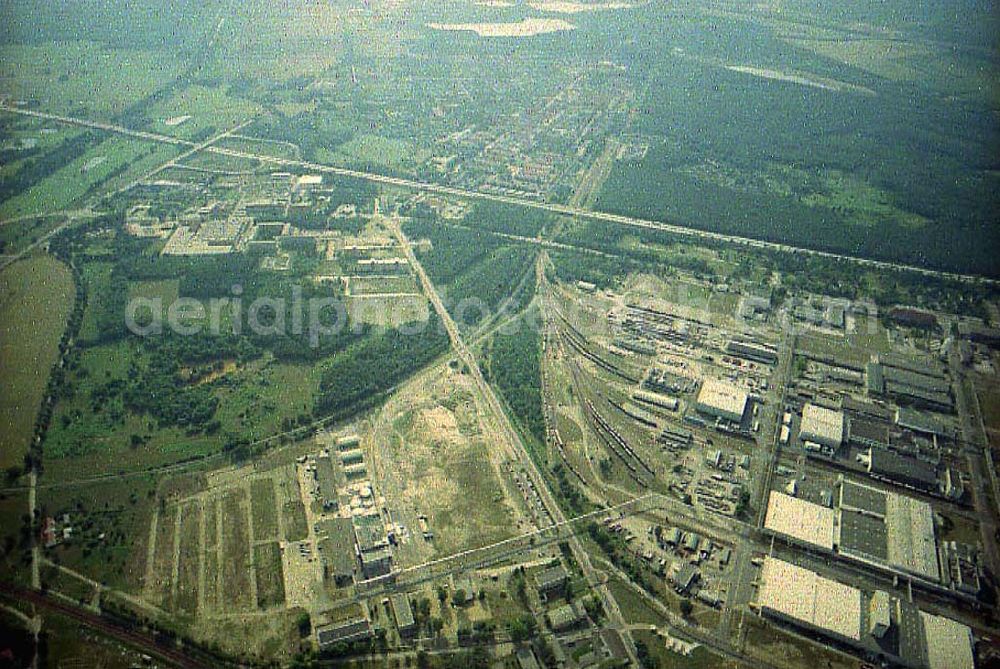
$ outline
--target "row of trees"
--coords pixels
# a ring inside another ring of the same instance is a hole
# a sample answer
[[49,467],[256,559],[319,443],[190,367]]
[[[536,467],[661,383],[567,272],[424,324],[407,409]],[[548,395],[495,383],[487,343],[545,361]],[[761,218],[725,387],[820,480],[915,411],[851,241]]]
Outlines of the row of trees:
[[399,329],[371,333],[352,344],[333,358],[323,371],[320,383],[320,392],[315,411],[319,415],[344,415],[375,404],[396,384],[446,351],[449,345],[449,340],[437,316],[432,312],[428,322],[415,328],[417,332]]

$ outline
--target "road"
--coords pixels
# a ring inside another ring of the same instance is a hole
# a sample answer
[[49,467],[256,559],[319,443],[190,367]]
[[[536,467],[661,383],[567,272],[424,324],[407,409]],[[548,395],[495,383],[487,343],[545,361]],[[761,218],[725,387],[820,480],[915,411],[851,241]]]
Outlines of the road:
[[[914,273],[926,277],[999,286],[1000,281],[976,275],[939,271],[916,266],[798,247],[786,244],[698,229],[675,224],[590,210],[575,206],[541,202],[523,198],[458,188],[432,183],[292,159],[258,154],[213,146],[208,146],[204,151],[230,157],[257,161],[261,163],[353,178],[411,190],[454,196],[464,199],[489,201],[545,211],[550,213],[669,233],[698,240],[710,241],[756,249],[809,256],[854,263],[867,268]],[[0,105],[0,110],[56,122],[120,134],[147,141],[166,143],[193,148],[197,146],[195,142],[156,133],[131,129],[118,125],[30,110],[8,105]]]
[[[521,439],[493,390],[482,375],[478,362],[465,344],[457,327],[424,269],[414,253],[412,246],[400,227],[399,220],[395,217],[389,220],[389,228],[403,249],[408,261],[420,280],[424,290],[442,321],[457,355],[466,365],[476,385],[485,400],[502,435],[498,442],[505,448],[510,449],[511,460],[520,463],[531,479],[549,516],[556,525],[567,523],[567,519],[551,493],[548,484],[529,455]],[[572,535],[566,540],[571,552],[589,584],[601,598],[612,623],[622,628],[626,627],[616,602],[607,587],[597,575],[588,555],[576,537]],[[633,664],[638,662],[631,636],[626,633],[624,637],[627,652]]]
[[[987,569],[994,574],[1000,574],[1000,547],[997,542],[998,521],[996,505],[1000,505],[1000,498],[996,498],[995,471],[984,475],[984,469],[992,463],[989,441],[982,427],[981,415],[972,411],[979,408],[973,383],[963,368],[958,346],[952,346],[949,355],[949,364],[956,387],[955,400],[960,426],[970,479],[969,486],[981,533],[984,557]],[[991,485],[987,488],[987,479]]]
[[81,210],[72,212],[67,215],[67,220],[39,238],[16,254],[6,255],[0,261],[0,270],[28,255],[35,249],[48,242],[51,238],[76,224],[77,220],[94,218],[99,215],[89,210]]

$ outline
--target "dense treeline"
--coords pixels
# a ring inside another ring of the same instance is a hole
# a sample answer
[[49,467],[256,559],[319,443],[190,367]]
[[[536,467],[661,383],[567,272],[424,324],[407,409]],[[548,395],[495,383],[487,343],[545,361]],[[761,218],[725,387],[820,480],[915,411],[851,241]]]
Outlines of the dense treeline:
[[[506,246],[498,249],[485,260],[461,275],[445,289],[449,311],[460,326],[474,327],[489,315],[497,312],[501,307],[503,302],[520,282],[525,273],[531,271],[531,264],[534,254],[532,249],[521,246]],[[517,297],[522,304],[531,299],[530,290]],[[534,282],[530,276],[527,282],[529,287],[534,287]]]
[[435,284],[449,284],[461,274],[475,265],[501,246],[502,241],[494,235],[484,232],[442,225],[427,219],[414,219],[406,225],[407,235],[414,241],[425,238],[431,241],[432,250],[420,256],[421,263]]
[[540,340],[539,332],[530,324],[530,319],[522,319],[517,322],[518,326],[513,334],[498,333],[491,341],[487,354],[484,376],[498,388],[522,429],[534,437],[540,445],[545,443],[545,425],[542,410]]
[[541,210],[515,206],[491,201],[482,201],[476,203],[463,222],[464,224],[504,233],[528,237],[534,237],[543,231],[553,218],[552,214]]
[[[955,61],[960,72],[989,67],[988,59],[972,52],[927,56],[933,64],[919,81],[892,81],[791,45],[759,23],[735,19],[720,20],[712,31],[694,29],[689,23],[665,21],[653,4],[627,16],[650,39],[621,44],[619,58],[634,64],[628,75],[641,86],[643,110],[632,129],[650,143],[645,158],[617,165],[595,205],[597,209],[808,247],[968,272],[1000,274],[1000,261],[994,250],[1000,242],[995,212],[1000,208],[996,149],[1000,136],[989,96],[961,90],[953,77],[941,74]],[[730,62],[752,62],[759,67],[807,72],[871,89],[876,95],[830,91],[789,82],[767,80],[693,58],[678,58],[656,45],[671,43]],[[906,214],[926,217],[927,223],[903,222]]]
[[690,240],[671,233],[650,229],[628,227],[612,223],[596,221],[589,221],[566,226],[558,240],[566,243],[625,257],[632,262],[646,264],[660,264],[699,275],[711,274],[711,267],[703,257],[684,254],[673,249],[667,256],[662,247],[679,244],[681,249]]
[[0,203],[26,191],[50,176],[83,154],[91,143],[96,141],[95,137],[88,131],[69,138],[47,151],[29,157],[14,170],[0,172]]
[[259,355],[259,350],[246,339],[230,335],[225,337],[209,335],[180,336],[165,330],[161,336],[147,337],[142,340],[142,347],[146,355],[146,364],[135,374],[131,374],[123,391],[124,405],[134,412],[154,416],[161,427],[176,426],[191,432],[216,432],[221,426],[214,418],[218,403],[210,384],[189,383],[183,379],[182,369],[226,359],[245,362]]
[[286,115],[275,109],[271,116],[257,124],[257,131],[262,138],[294,143],[300,147],[304,160],[315,160],[319,149],[333,150],[351,139],[354,133],[336,116],[310,112],[291,115]]
[[[421,262],[430,277],[443,294],[450,313],[461,326],[475,326],[487,315],[496,312],[530,268],[534,253],[530,247],[516,244],[504,244],[503,240],[487,232],[443,225],[422,219],[416,219],[407,225],[407,233],[413,239],[429,239],[433,248],[421,256]],[[534,286],[529,277],[529,290],[517,297],[522,304],[530,300],[530,288]]]
[[315,411],[319,415],[345,415],[377,403],[389,389],[448,349],[449,340],[433,311],[426,324],[411,324],[413,328],[396,329],[373,333],[360,339],[335,356],[323,371],[320,384],[320,392]]

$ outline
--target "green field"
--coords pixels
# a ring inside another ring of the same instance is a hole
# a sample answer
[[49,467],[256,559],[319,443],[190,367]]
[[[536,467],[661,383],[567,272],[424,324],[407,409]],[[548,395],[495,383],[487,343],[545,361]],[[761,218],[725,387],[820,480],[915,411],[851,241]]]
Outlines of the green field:
[[283,573],[280,549],[276,541],[256,545],[254,549],[254,563],[257,585],[257,606],[264,609],[283,605],[285,600]]
[[270,478],[252,479],[251,486],[251,498],[255,541],[273,540],[278,538],[278,526],[277,515],[278,511],[275,498],[274,484]]
[[729,665],[719,657],[702,647],[697,647],[688,655],[682,655],[666,648],[665,641],[652,632],[644,630],[638,630],[632,633],[634,640],[645,644],[650,656],[656,660],[658,669],[720,669]]
[[181,62],[170,52],[128,48],[111,48],[97,42],[85,41],[55,41],[37,45],[0,45],[0,91],[14,98],[38,103],[48,112],[59,114],[75,114],[102,120],[110,120],[122,113],[139,99],[151,94],[167,84],[181,72]]
[[[244,122],[253,120],[263,110],[256,103],[229,95],[224,88],[199,85],[193,85],[180,90],[168,99],[153,106],[146,115],[151,120],[150,131],[187,139],[208,137],[231,129]],[[191,116],[188,120],[176,125],[167,125],[167,122],[184,116]]]
[[370,134],[359,134],[343,144],[334,152],[322,150],[317,153],[317,160],[360,169],[379,169],[395,171],[411,170],[421,162],[430,157],[430,152],[418,150],[413,142]]
[[111,587],[133,592],[141,588],[145,576],[146,548],[149,536],[150,518],[156,504],[154,494],[157,481],[153,476],[138,476],[118,481],[112,486],[105,481],[59,488],[40,488],[38,503],[50,515],[60,518],[65,514],[69,515],[73,533],[71,539],[48,551],[49,557],[67,567],[104,582]]
[[[136,469],[218,452],[223,444],[219,436],[186,433],[181,427],[158,426],[152,417],[134,413],[125,406],[119,389],[132,375],[134,366],[141,370],[148,362],[139,345],[132,339],[84,348],[79,355],[79,367],[69,375],[72,394],[57,403],[51,427],[46,439],[46,452],[54,467],[95,471],[112,471]],[[210,392],[219,402],[217,417],[233,432],[252,440],[265,438],[287,429],[301,416],[311,416],[313,400],[318,389],[320,371],[317,367],[254,360],[221,376]],[[148,288],[169,292],[170,285],[162,285]]]
[[98,298],[110,289],[113,264],[109,262],[95,262],[84,265],[82,270],[83,280],[87,290],[87,295],[94,297],[88,300],[84,310],[84,314],[79,333],[81,341],[90,343],[98,341],[101,335],[100,328],[101,310],[104,302]]
[[62,224],[66,220],[61,216],[46,216],[44,217],[32,218],[0,224],[0,251],[6,254],[17,254],[39,241],[42,237]]
[[0,464],[3,468],[20,465],[29,445],[38,411],[52,366],[57,360],[58,344],[73,306],[75,293],[72,276],[68,268],[50,256],[35,256],[6,267],[0,274],[0,376],[3,380],[4,390],[0,397]]
[[255,606],[256,602],[250,601],[250,570],[252,566],[252,557],[248,534],[248,523],[246,507],[246,496],[240,491],[228,492],[223,498],[220,509],[226,520],[223,526],[223,541],[222,550],[225,556],[222,565],[221,582],[226,601],[231,601],[234,607],[245,608]]
[[81,154],[71,156],[69,161],[26,190],[0,204],[0,218],[7,218],[58,211],[80,205],[83,198],[89,195],[110,193],[126,185],[172,158],[178,150],[173,146],[114,136],[102,141],[92,140]]

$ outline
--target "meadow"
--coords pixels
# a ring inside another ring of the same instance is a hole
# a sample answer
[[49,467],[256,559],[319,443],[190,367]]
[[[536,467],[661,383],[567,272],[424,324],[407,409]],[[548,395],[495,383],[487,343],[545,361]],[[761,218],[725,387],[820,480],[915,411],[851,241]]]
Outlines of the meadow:
[[58,347],[75,299],[73,279],[69,268],[51,257],[39,255],[14,263],[0,272],[0,376],[3,380],[4,390],[0,397],[0,465],[4,468],[21,465],[30,443],[39,409],[52,367],[58,358]]

